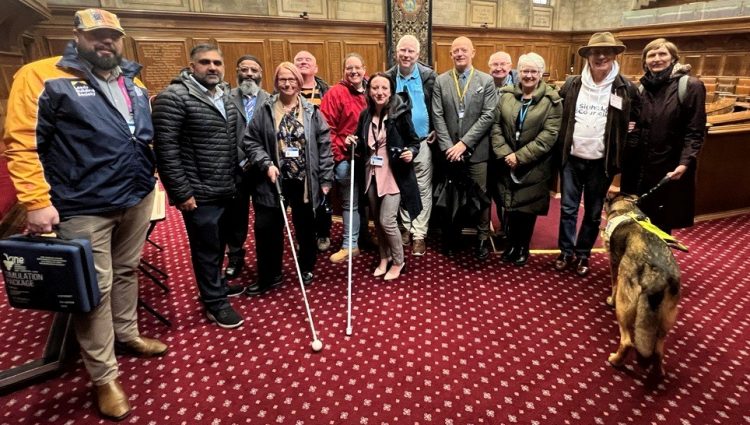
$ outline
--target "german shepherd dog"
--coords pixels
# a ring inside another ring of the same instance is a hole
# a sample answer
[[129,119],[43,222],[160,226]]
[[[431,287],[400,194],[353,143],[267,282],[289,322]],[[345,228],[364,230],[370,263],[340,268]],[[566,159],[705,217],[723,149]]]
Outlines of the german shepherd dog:
[[680,295],[680,271],[669,246],[655,234],[645,229],[632,218],[629,213],[645,216],[637,207],[638,196],[618,195],[612,199],[608,199],[605,204],[608,225],[603,238],[610,255],[612,282],[612,295],[607,298],[607,303],[615,307],[620,333],[620,343],[617,351],[609,356],[608,361],[615,367],[622,366],[631,348],[636,348],[640,365],[646,367],[650,364],[654,367],[651,371],[663,376],[662,360],[664,355],[664,342],[667,332],[675,322],[677,314],[677,305]]

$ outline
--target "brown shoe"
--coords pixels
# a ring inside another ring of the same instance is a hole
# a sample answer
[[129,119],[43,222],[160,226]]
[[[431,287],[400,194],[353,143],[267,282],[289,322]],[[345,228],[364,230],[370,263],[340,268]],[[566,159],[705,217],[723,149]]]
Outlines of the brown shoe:
[[[332,263],[340,263],[348,259],[349,252],[349,248],[341,248],[340,250],[330,256],[329,259]],[[360,254],[360,250],[358,247],[352,249],[352,258]]]
[[412,251],[412,255],[415,256],[422,256],[425,254],[426,250],[426,245],[424,239],[414,239],[413,244]]
[[128,398],[118,380],[116,378],[105,385],[95,385],[95,393],[98,409],[101,415],[109,419],[116,421],[120,421],[127,417],[131,412],[131,406],[129,405]]
[[155,339],[143,337],[138,337],[130,341],[124,342],[118,342],[116,343],[118,350],[134,355],[142,357],[152,357],[163,356],[168,350],[168,346],[165,344]]
[[401,235],[402,245],[407,246],[410,244],[411,240],[411,235],[409,231],[409,230],[404,229],[401,233]]

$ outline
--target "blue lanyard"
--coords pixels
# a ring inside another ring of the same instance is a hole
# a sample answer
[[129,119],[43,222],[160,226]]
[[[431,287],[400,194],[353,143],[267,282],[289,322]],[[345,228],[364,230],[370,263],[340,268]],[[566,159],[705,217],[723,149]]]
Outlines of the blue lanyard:
[[519,141],[525,119],[529,109],[532,103],[533,99],[529,99],[528,102],[522,100],[522,104],[518,120],[518,124],[516,132],[516,141]]

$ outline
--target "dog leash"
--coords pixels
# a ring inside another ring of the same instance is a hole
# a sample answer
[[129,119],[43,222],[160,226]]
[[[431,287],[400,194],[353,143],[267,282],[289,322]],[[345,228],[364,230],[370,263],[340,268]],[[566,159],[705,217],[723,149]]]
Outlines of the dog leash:
[[641,195],[636,203],[636,205],[640,205],[644,199],[650,196],[664,185],[671,180],[669,176],[665,176],[653,187],[646,192],[645,194]]

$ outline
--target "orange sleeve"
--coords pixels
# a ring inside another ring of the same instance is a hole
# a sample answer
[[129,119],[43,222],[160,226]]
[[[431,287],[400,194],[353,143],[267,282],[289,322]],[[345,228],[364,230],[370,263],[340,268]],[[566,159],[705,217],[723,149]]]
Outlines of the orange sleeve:
[[43,67],[49,59],[24,66],[16,73],[8,101],[7,109],[8,113],[6,119],[3,140],[6,149],[4,153],[8,161],[8,168],[11,179],[16,189],[19,202],[29,210],[40,209],[51,205],[50,194],[50,187],[44,176],[44,171],[37,152],[37,132],[39,99],[44,90],[44,81],[35,65]]

